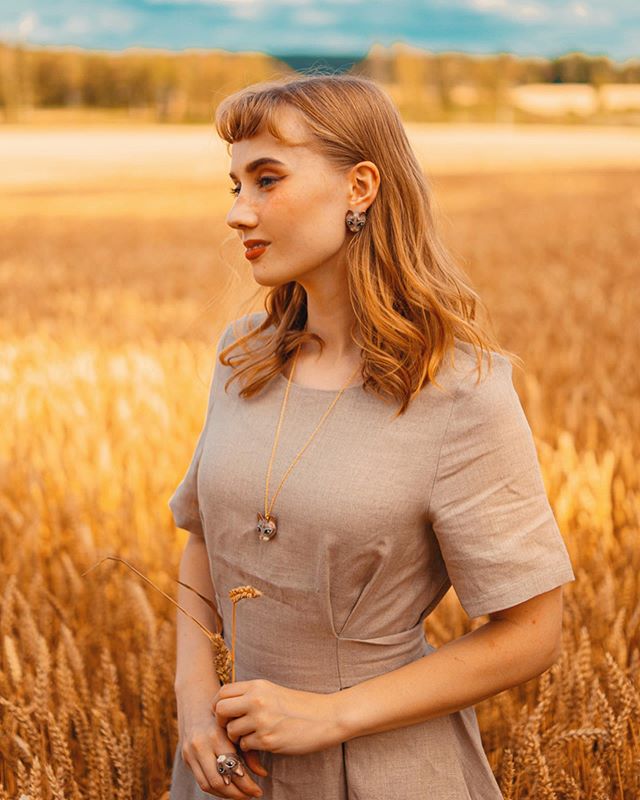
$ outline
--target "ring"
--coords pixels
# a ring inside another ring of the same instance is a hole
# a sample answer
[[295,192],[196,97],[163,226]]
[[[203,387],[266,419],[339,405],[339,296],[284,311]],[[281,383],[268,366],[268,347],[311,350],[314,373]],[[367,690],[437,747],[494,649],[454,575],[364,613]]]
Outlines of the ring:
[[241,777],[245,775],[244,768],[244,764],[241,758],[235,753],[225,753],[216,756],[217,768],[218,773],[221,774],[225,785],[231,784],[231,775],[235,774]]

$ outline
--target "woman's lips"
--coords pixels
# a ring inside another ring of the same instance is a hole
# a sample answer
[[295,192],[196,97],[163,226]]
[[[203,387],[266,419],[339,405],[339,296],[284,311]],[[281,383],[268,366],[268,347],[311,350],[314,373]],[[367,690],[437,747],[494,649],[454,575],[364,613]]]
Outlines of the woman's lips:
[[265,251],[269,245],[265,244],[259,246],[247,248],[245,251],[245,257],[249,260],[254,260],[260,257]]

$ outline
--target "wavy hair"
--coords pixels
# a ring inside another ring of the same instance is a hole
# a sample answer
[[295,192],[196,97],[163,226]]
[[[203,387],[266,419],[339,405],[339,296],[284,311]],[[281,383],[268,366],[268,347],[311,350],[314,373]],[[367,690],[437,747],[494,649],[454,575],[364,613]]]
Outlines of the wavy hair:
[[[518,361],[519,357],[503,349],[492,334],[476,320],[476,307],[486,308],[468,278],[444,246],[435,228],[430,186],[411,147],[398,110],[383,89],[367,78],[345,74],[318,74],[271,80],[251,85],[223,99],[215,110],[215,127],[227,146],[266,131],[284,144],[290,144],[276,125],[280,110],[287,105],[302,113],[309,131],[311,145],[341,172],[366,159],[377,165],[381,179],[377,195],[367,211],[367,223],[361,231],[352,235],[346,249],[348,291],[355,318],[351,336],[361,350],[363,387],[400,403],[398,416],[429,381],[441,389],[435,377],[448,351],[455,365],[455,338],[472,344],[476,354],[479,381],[484,350],[492,367],[491,350]],[[226,385],[243,375],[247,380],[239,395],[250,398],[281,371],[301,343],[314,340],[324,349],[324,340],[317,334],[304,330],[307,319],[306,290],[295,280],[270,288],[264,300],[266,318],[221,351],[219,361],[235,368]],[[260,341],[261,334],[273,325],[275,331]],[[229,355],[238,346],[245,354]]]

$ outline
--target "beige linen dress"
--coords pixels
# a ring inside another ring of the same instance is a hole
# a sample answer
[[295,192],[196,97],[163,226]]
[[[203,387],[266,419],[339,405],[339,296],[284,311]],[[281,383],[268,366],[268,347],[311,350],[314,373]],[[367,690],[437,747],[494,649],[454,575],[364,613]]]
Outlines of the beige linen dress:
[[[223,390],[232,369],[216,361],[205,422],[186,473],[169,501],[176,525],[205,538],[217,604],[224,621],[224,639],[231,648],[230,588],[247,583],[259,588],[264,595],[237,607],[236,680],[263,678],[291,688],[321,693],[335,692],[401,666],[437,650],[424,639],[423,622],[452,585],[470,618],[505,608],[575,579],[571,562],[546,495],[532,435],[513,383],[510,361],[495,352],[491,374],[483,364],[482,381],[476,386],[474,347],[456,339],[454,367],[447,357],[437,377],[447,394],[429,383],[400,418],[391,419],[397,407],[355,384],[347,388],[284,483],[273,508],[279,528],[272,541],[260,541],[256,532],[257,512],[264,512],[265,477],[287,379],[281,374],[251,399],[238,398],[239,380]],[[270,774],[265,778],[251,774],[269,800],[493,800],[502,796],[483,749],[474,708],[470,707],[411,726],[355,738],[319,752],[292,756],[261,751],[261,759]],[[269,501],[285,471],[338,392],[292,384],[272,470]],[[176,748],[170,800],[212,797],[200,789]],[[264,319],[265,311],[231,322],[220,341],[218,352],[238,335]]]

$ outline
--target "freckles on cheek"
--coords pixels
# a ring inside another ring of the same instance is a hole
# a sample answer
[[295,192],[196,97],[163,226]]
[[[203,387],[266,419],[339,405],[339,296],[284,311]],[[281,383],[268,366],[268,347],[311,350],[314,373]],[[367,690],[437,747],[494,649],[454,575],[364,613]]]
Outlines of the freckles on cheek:
[[312,177],[307,183],[296,183],[296,186],[285,186],[281,183],[278,187],[282,190],[273,193],[273,206],[288,212],[294,212],[302,214],[315,213],[320,209],[335,204],[335,194],[329,191],[329,187],[315,185]]
[[274,212],[279,212],[288,207],[289,206],[294,207],[295,203],[280,194],[278,196],[274,196],[269,198],[268,207],[269,212],[276,211]]
[[276,185],[276,189],[269,193],[268,200],[266,204],[269,213],[282,214],[299,214],[306,208],[313,205],[314,201],[310,200],[310,196],[302,190],[294,191],[283,185],[284,181]]

